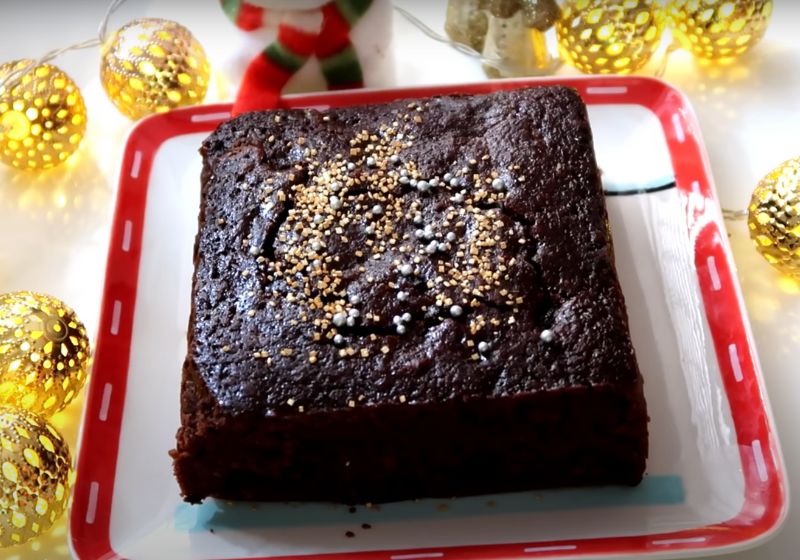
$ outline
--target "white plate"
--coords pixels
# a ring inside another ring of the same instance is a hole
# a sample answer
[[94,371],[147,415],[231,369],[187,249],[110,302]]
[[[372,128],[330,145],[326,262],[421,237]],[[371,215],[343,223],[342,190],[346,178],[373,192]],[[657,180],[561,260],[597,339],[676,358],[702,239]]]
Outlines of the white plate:
[[[572,489],[390,504],[371,509],[315,504],[233,504],[208,501],[199,507],[181,503],[168,454],[179,424],[179,385],[189,311],[193,247],[199,203],[200,142],[227,114],[229,107],[207,107],[168,114],[142,123],[131,136],[124,163],[110,253],[103,315],[83,432],[71,524],[74,553],[81,558],[264,558],[359,553],[362,557],[400,560],[418,558],[578,557],[619,554],[666,557],[744,547],[772,533],[784,518],[787,501],[781,460],[750,339],[694,117],[680,94],[652,79],[605,79],[567,80],[581,91],[589,106],[599,166],[603,170],[618,269],[629,312],[633,340],[643,374],[651,422],[651,449],[645,481],[637,488]],[[468,86],[386,92],[364,92],[296,97],[286,101],[293,106],[340,105],[456,91],[477,92],[543,82],[503,82]]]

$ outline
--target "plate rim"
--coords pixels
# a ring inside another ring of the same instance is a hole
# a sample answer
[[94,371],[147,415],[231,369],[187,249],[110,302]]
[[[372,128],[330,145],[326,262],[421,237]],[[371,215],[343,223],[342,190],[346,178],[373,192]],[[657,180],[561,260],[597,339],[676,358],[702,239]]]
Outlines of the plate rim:
[[[354,557],[363,560],[416,560],[441,557],[475,560],[496,560],[519,557],[573,559],[615,555],[660,558],[690,557],[696,554],[721,554],[758,546],[776,534],[787,517],[789,498],[784,463],[735,267],[697,118],[685,94],[663,81],[648,77],[576,76],[508,80],[380,89],[366,89],[287,95],[280,101],[283,108],[314,107],[320,108],[382,102],[393,99],[457,93],[484,93],[530,86],[566,85],[577,89],[588,105],[639,104],[652,112],[661,123],[673,163],[679,193],[686,212],[688,234],[694,242],[695,263],[700,290],[736,432],[745,481],[745,501],[740,514],[722,523],[667,533],[528,543],[460,546],[268,557],[248,560],[335,560]],[[176,136],[208,132],[231,116],[232,103],[197,106],[149,117],[136,124],[129,133],[122,161],[111,233],[95,356],[80,432],[73,500],[70,512],[70,547],[74,557],[86,560],[123,558],[113,549],[110,539],[111,508],[124,406],[143,227],[150,173],[154,159],[163,143]]]

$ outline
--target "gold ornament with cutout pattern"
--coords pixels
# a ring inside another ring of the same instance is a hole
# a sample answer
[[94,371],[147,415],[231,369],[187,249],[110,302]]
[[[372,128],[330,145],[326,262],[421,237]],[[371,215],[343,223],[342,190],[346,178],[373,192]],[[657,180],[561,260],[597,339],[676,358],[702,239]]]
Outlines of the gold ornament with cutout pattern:
[[63,438],[53,426],[41,416],[25,411],[8,407],[0,407],[0,548],[18,545],[38,536],[49,529],[67,509],[69,500],[73,474],[69,449]]
[[71,309],[55,298],[32,292],[16,292],[0,295],[0,405],[11,405],[48,416],[62,409],[73,400],[85,383],[90,365],[90,349],[86,329]]
[[[80,91],[71,78],[58,68],[49,64],[40,64],[5,86],[0,86],[0,162],[21,169],[48,169],[65,161],[77,150],[85,133],[87,117],[85,103]],[[20,71],[32,63],[28,60],[21,60],[0,65],[0,81],[14,71]]]
[[109,98],[124,115],[132,119],[139,119],[151,114],[165,112],[180,107],[197,104],[203,101],[208,87],[210,71],[206,55],[202,47],[189,30],[177,23],[167,20],[150,18],[137,20],[126,25],[114,33],[102,48],[101,81]]
[[706,60],[721,60],[730,59],[744,53],[757,43],[765,34],[773,9],[773,0],[671,0],[668,9],[674,34],[682,46],[696,57]]
[[781,272],[800,281],[800,156],[783,163],[762,179],[754,191],[748,210],[748,225],[751,238],[760,254],[771,264]]
[[559,48],[562,58],[582,72],[596,74],[630,74],[642,68],[652,57],[659,47],[665,20],[665,15],[660,3],[654,0],[567,0],[562,9],[562,15],[556,26]]

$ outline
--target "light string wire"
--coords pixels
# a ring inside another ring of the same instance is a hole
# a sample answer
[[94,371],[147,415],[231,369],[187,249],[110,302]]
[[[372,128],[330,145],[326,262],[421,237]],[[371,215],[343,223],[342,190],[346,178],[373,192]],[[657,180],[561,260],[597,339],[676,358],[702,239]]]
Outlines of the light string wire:
[[107,9],[98,29],[96,37],[64,47],[58,48],[47,52],[38,59],[32,61],[17,69],[11,71],[7,75],[0,79],[0,92],[4,91],[9,91],[15,87],[20,79],[29,72],[43,64],[51,61],[67,52],[82,50],[93,48],[103,45],[107,38],[108,25],[111,18],[114,14],[127,0],[112,0]]

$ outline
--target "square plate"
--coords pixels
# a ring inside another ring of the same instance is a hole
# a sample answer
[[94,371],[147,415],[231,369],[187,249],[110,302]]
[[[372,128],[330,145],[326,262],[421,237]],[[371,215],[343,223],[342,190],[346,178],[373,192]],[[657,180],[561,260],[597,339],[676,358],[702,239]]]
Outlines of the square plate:
[[651,449],[646,479],[638,488],[567,489],[442,500],[424,500],[355,508],[325,504],[235,504],[210,500],[197,507],[182,503],[168,457],[179,422],[179,383],[185,350],[202,159],[197,151],[203,138],[230,115],[230,106],[207,106],[173,112],[143,121],[131,133],[123,161],[93,373],[84,417],[71,519],[71,542],[75,556],[86,560],[120,558],[219,559],[238,558],[359,558],[371,560],[541,558],[579,558],[618,555],[667,558],[739,549],[756,544],[776,531],[786,514],[788,501],[782,461],[696,119],[684,96],[665,84],[645,77],[496,81],[462,86],[329,93],[287,97],[284,106],[325,108],[451,93],[481,93],[524,86],[562,84],[576,87],[588,104],[598,161],[603,173],[618,269],[629,311],[632,335],[643,375],[651,420]]

